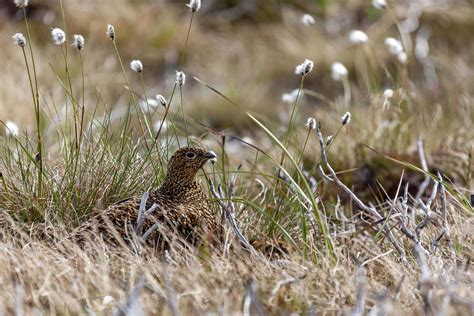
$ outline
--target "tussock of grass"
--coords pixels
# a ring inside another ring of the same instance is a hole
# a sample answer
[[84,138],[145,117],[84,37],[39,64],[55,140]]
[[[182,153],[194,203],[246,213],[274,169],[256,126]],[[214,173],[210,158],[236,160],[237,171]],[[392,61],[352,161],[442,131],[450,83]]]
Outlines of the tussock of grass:
[[[39,311],[54,314],[180,314],[231,314],[346,313],[351,315],[374,314],[471,314],[474,307],[471,271],[473,212],[469,199],[472,191],[474,100],[471,82],[474,74],[468,62],[473,56],[471,34],[465,30],[472,22],[462,5],[423,8],[420,25],[432,28],[429,59],[419,60],[410,49],[406,66],[389,54],[383,44],[385,36],[397,37],[408,7],[400,4],[379,12],[356,0],[343,9],[339,3],[298,4],[286,1],[249,8],[218,2],[195,13],[185,12],[185,7],[171,4],[129,3],[110,0],[86,4],[74,1],[47,2],[58,17],[54,26],[62,25],[69,35],[79,29],[87,40],[83,51],[47,43],[45,27],[31,14],[24,23],[5,26],[12,33],[28,26],[27,45],[24,49],[3,43],[5,59],[11,60],[0,77],[2,97],[1,121],[14,120],[20,124],[20,135],[0,134],[0,313],[32,314]],[[219,160],[198,176],[208,185],[217,220],[226,212],[221,246],[215,249],[195,248],[173,240],[170,251],[157,254],[133,244],[114,249],[100,242],[88,243],[81,248],[67,240],[72,231],[107,206],[158,187],[165,173],[167,160],[176,148],[188,144],[205,146],[219,154]],[[362,46],[349,46],[346,34],[353,28],[367,30],[370,42]],[[305,58],[315,59],[315,69],[303,78],[293,75],[294,66]],[[338,61],[346,66],[350,75],[339,81],[331,81],[331,63]],[[148,112],[142,105],[159,93],[167,98],[167,108],[160,105]],[[302,26],[299,9],[318,15],[314,27]],[[279,100],[282,94],[296,88],[299,96],[289,105]],[[143,60],[143,72],[135,73],[127,68],[130,60]],[[303,126],[308,116],[317,118],[319,134]],[[112,41],[104,34],[107,23],[114,24],[118,36]],[[185,85],[175,83],[175,69],[187,74]],[[341,116],[350,110],[351,123],[341,125]],[[389,98],[383,95],[385,87],[395,90]],[[167,126],[153,127],[158,120],[166,120]]]

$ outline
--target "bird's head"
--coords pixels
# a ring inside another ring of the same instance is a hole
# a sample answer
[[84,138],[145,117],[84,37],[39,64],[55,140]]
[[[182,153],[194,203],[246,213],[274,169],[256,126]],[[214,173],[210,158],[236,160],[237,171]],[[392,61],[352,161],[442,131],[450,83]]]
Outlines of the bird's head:
[[168,177],[172,177],[181,179],[186,180],[193,180],[195,177],[199,169],[209,160],[214,159],[217,157],[215,153],[211,151],[207,151],[201,148],[197,147],[183,147],[175,152],[171,158],[168,164]]

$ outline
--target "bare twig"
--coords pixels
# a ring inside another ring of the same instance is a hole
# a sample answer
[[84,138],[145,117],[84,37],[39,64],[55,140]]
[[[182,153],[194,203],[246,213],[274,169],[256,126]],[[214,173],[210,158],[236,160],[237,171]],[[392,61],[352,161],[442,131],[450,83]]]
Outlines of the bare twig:
[[24,305],[23,298],[23,290],[21,285],[19,281],[17,280],[19,279],[17,275],[13,276],[13,281],[15,293],[15,315],[19,316],[24,315],[23,310],[23,303]]
[[[421,135],[418,138],[417,145],[421,166],[423,171],[428,172],[430,172],[429,171],[426,160],[424,149],[423,139]],[[429,184],[431,177],[427,174],[426,173],[423,181],[420,185],[417,193],[415,197],[415,201],[417,201],[422,197],[426,190]]]
[[160,210],[159,206],[156,203],[152,205],[149,209],[145,211],[146,207],[146,203],[148,199],[149,195],[149,192],[144,192],[144,193],[141,198],[139,209],[137,217],[135,230],[136,234],[140,236],[142,232],[143,225],[146,219],[156,210]]
[[281,280],[277,282],[271,293],[271,295],[269,301],[271,303],[282,287],[285,287],[297,282],[305,278],[306,276],[306,274],[302,274],[301,276],[295,277],[289,277]]
[[140,305],[138,301],[140,296],[141,291],[145,284],[145,277],[142,275],[134,287],[129,293],[127,297],[126,301],[123,306],[119,306],[114,313],[114,315],[142,315],[143,313],[141,309]]
[[420,269],[420,273],[421,275],[419,279],[420,288],[423,300],[424,305],[423,307],[425,315],[429,315],[431,310],[432,310],[430,300],[430,296],[432,281],[432,275],[425,256],[425,252],[419,244],[413,244],[413,251]]
[[[264,309],[262,304],[256,293],[257,286],[255,281],[252,279],[248,279],[245,284],[245,293],[243,307],[243,316],[258,315],[265,315]],[[251,310],[252,304],[254,308],[252,313]]]
[[[321,149],[322,161],[327,170],[328,170],[333,181],[338,187],[351,197],[351,198],[358,206],[361,209],[372,215],[375,219],[376,222],[383,222],[383,217],[377,211],[375,207],[370,207],[366,205],[338,178],[335,172],[328,162],[326,153],[325,144],[321,130],[321,124],[322,123],[318,122],[317,129],[317,134]],[[400,259],[405,262],[405,252],[401,246],[397,242],[391,230],[386,226],[382,228],[388,235],[391,242],[400,254]]]
[[323,178],[325,180],[329,182],[334,182],[334,180],[325,174],[324,170],[323,170],[321,165],[319,163],[318,168],[318,170],[320,174]]
[[165,279],[166,295],[166,300],[173,316],[179,316],[180,314],[177,295],[176,291],[172,285],[169,278],[169,274],[167,272],[164,278]]
[[356,300],[356,304],[355,308],[351,311],[350,315],[353,316],[360,316],[364,315],[365,305],[366,291],[366,287],[365,272],[362,266],[357,269],[356,276],[357,296]]
[[160,225],[159,223],[156,223],[149,228],[147,230],[140,239],[144,242],[146,242],[146,241],[150,235],[152,233],[156,230],[159,229]]
[[439,235],[432,243],[433,249],[434,251],[438,245],[440,240],[445,237],[450,251],[453,258],[455,258],[456,254],[453,248],[452,241],[450,235],[450,231],[449,226],[447,220],[447,214],[446,195],[445,188],[443,184],[443,180],[442,176],[440,172],[438,172],[439,183],[440,187],[440,193],[441,213],[441,217],[443,228],[442,232]]
[[421,275],[420,280],[421,283],[431,280],[431,271],[428,265],[426,260],[425,253],[422,248],[418,244],[414,244],[413,247],[413,251],[417,261],[418,265],[419,266]]
[[139,233],[140,233],[140,229],[144,220],[143,218],[144,216],[146,204],[147,201],[149,196],[149,192],[147,191],[145,191],[142,196],[140,202],[137,218],[136,228],[136,232]]
[[402,285],[406,277],[406,275],[403,275],[396,287],[394,292],[393,299],[398,301],[400,296]]
[[416,243],[420,243],[416,235],[408,228],[407,223],[408,200],[408,189],[409,185],[408,182],[405,186],[403,199],[402,200],[402,206],[401,227],[401,232]]
[[[235,184],[237,171],[232,178],[228,190],[227,205],[223,201],[225,198],[222,190],[219,185],[217,192],[212,181],[209,182],[210,190],[212,194],[216,199],[221,208],[223,216],[221,220],[223,225],[226,219],[229,223],[234,234],[237,238],[240,243],[249,251],[254,255],[258,255],[258,254],[242,233],[238,227],[235,215],[235,206],[232,200],[233,195],[233,191]],[[237,172],[241,166],[239,165]]]
[[417,225],[415,229],[415,233],[419,241],[422,229],[426,227],[428,224],[431,218],[431,206],[437,194],[438,182],[435,182],[432,191],[431,195],[428,200],[426,204],[424,204],[422,200],[418,200],[419,204],[425,213],[425,216],[423,220]]

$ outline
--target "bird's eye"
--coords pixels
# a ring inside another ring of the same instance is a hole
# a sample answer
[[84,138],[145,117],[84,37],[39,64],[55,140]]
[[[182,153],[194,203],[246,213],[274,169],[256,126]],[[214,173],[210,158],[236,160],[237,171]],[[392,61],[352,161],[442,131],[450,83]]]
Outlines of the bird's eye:
[[196,153],[192,152],[187,152],[186,155],[187,158],[190,159],[194,159],[196,157]]

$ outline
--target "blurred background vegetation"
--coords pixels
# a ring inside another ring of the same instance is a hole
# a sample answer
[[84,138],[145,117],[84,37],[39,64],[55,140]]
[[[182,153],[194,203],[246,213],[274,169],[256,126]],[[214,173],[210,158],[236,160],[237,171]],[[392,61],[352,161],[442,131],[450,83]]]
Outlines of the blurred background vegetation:
[[[416,138],[424,136],[430,164],[444,169],[469,189],[473,140],[474,50],[474,9],[471,1],[388,1],[390,10],[378,10],[368,1],[355,0],[349,1],[293,1],[275,0],[205,1],[194,21],[185,63],[181,69],[189,76],[184,91],[186,113],[192,119],[191,130],[197,136],[207,131],[204,125],[253,141],[263,148],[272,148],[241,112],[191,78],[195,76],[211,84],[239,104],[256,113],[276,132],[285,128],[292,105],[282,101],[282,95],[299,87],[299,78],[293,74],[295,65],[307,58],[315,61],[315,70],[305,79],[305,89],[309,90],[298,106],[299,114],[297,123],[302,129],[308,115],[316,117],[333,133],[337,130],[341,115],[347,111],[353,113],[353,122],[343,134],[345,141],[335,143],[335,165],[347,168],[357,166],[362,187],[377,173],[380,179],[387,173],[399,177],[400,169],[366,158],[370,154],[360,145],[365,144],[413,162],[417,161]],[[106,24],[114,24],[118,37],[118,45],[125,63],[139,58],[145,66],[144,76],[149,95],[162,94],[169,97],[174,83],[174,74],[183,48],[189,21],[189,15],[184,1],[159,1],[92,0],[74,1],[64,0],[68,39],[74,34],[83,34],[87,42],[83,53],[86,79],[86,106],[89,115],[127,107],[128,95],[113,48],[105,34]],[[22,13],[8,0],[1,0],[0,5],[0,44],[2,48],[0,64],[0,120],[17,122],[21,130],[31,134],[34,129],[34,115],[21,53],[12,43],[11,34],[23,30]],[[58,0],[33,1],[27,9],[32,28],[42,103],[46,125],[55,121],[64,104],[65,94],[56,78],[64,69],[61,51],[50,41],[50,28],[63,26]],[[332,62],[341,62],[348,68],[351,99],[349,107],[345,106],[343,83],[331,79]],[[405,66],[388,52],[383,40],[387,37],[401,38],[408,57]],[[80,65],[76,54],[70,50],[70,66],[74,91],[81,89]],[[354,28],[368,33],[369,45],[362,47],[351,44],[347,36]],[[383,93],[387,87],[395,91],[390,108],[383,110]],[[315,24],[306,26],[301,21],[303,14],[312,14]],[[134,91],[142,91],[138,77],[131,76]],[[238,144],[227,148],[228,152],[237,154],[241,149]],[[317,146],[310,146],[306,156],[312,156]],[[164,112],[157,111],[155,119],[160,119]],[[238,162],[242,155],[231,155]],[[294,143],[303,142],[303,134]]]

